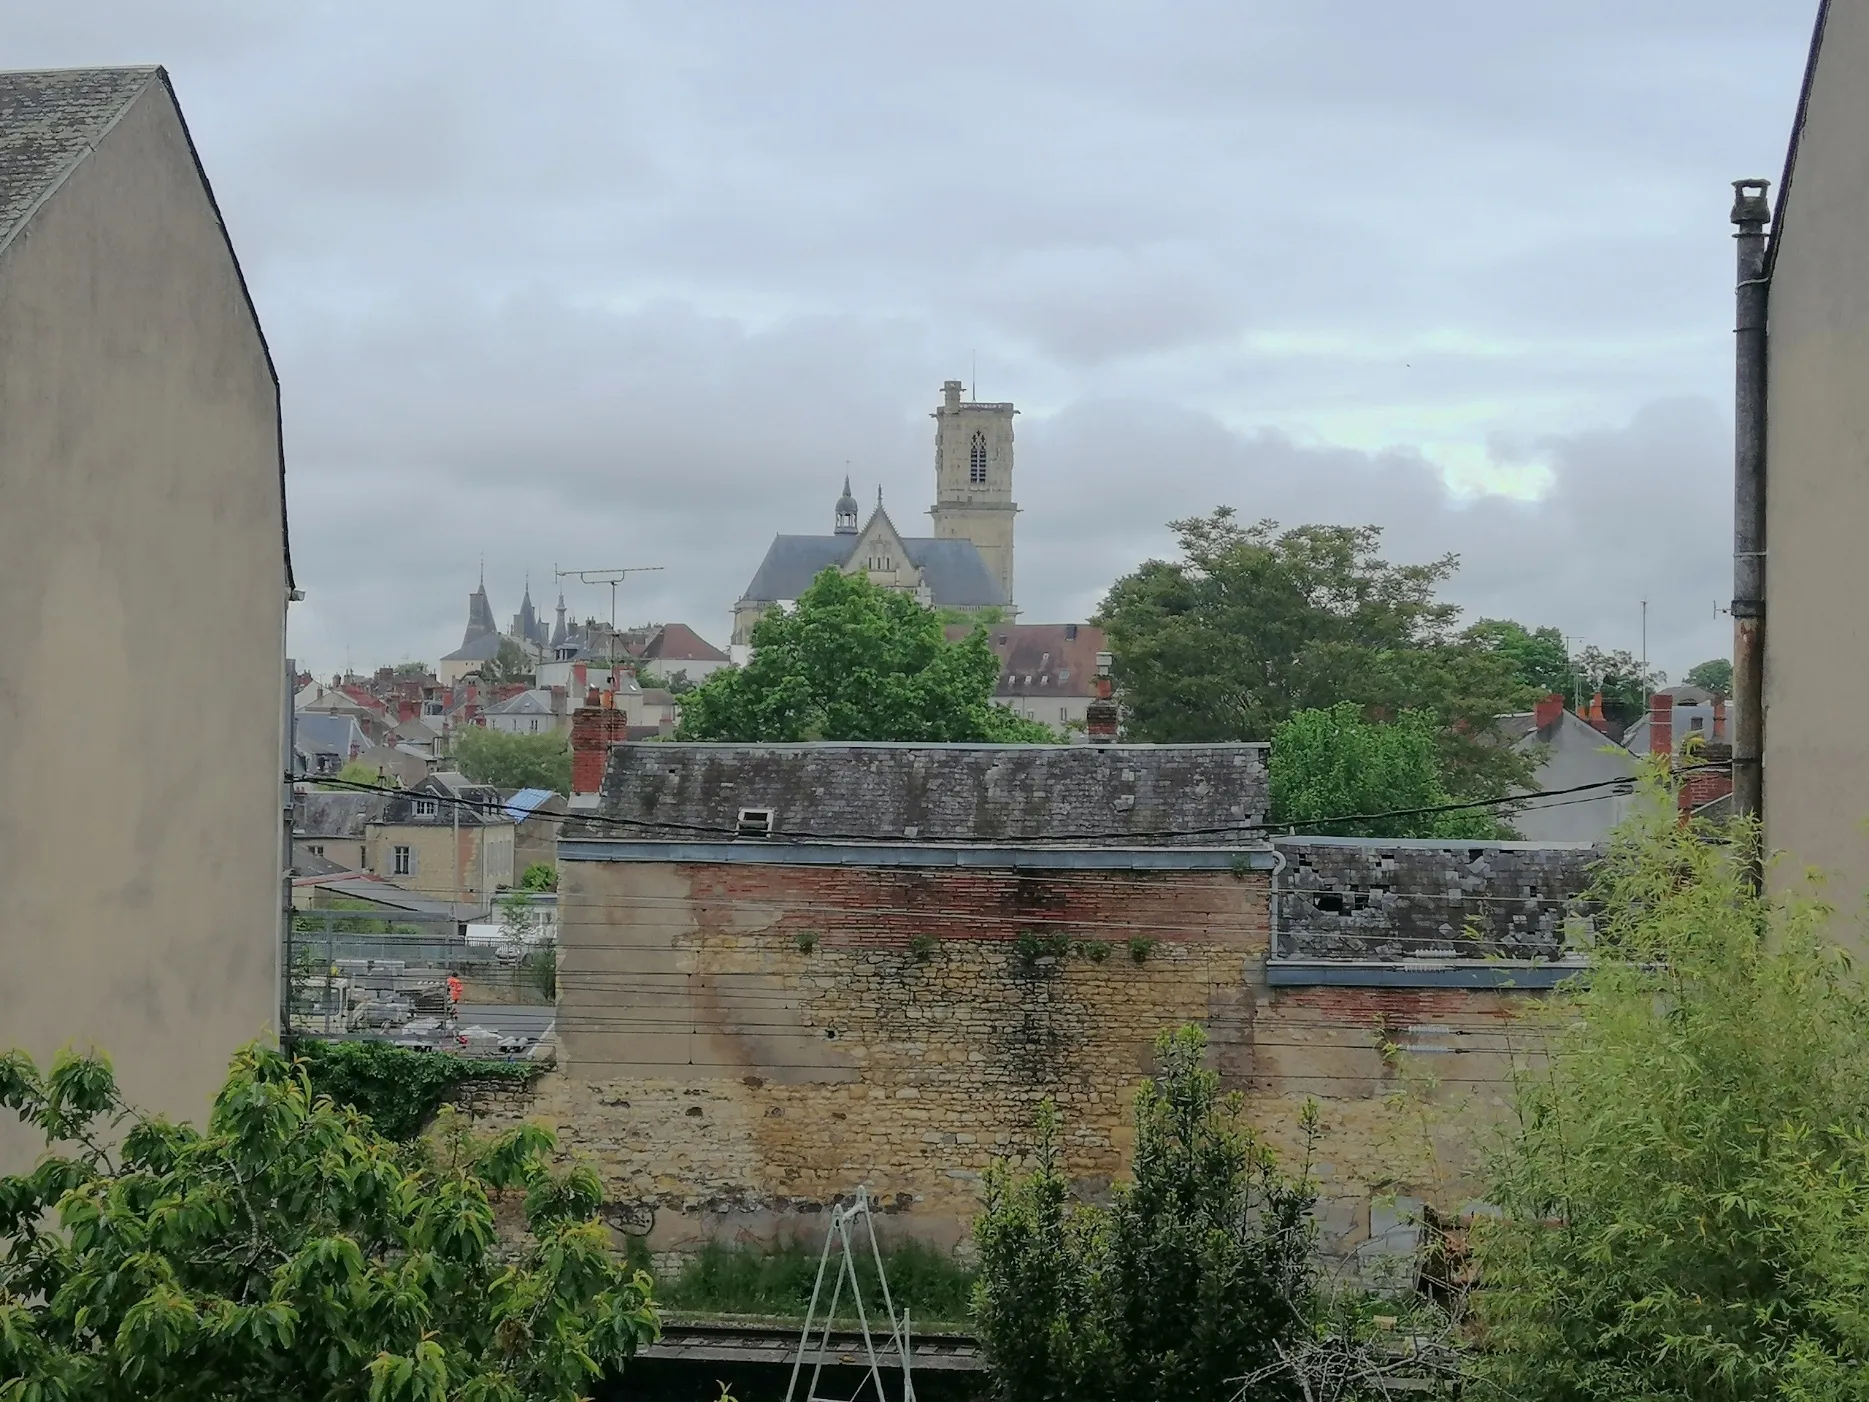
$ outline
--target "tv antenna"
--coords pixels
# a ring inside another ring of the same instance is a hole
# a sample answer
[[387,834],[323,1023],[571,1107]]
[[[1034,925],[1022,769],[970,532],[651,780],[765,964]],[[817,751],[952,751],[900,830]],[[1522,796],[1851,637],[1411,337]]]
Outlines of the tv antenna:
[[588,585],[607,585],[610,593],[610,630],[609,634],[610,660],[613,671],[618,660],[616,653],[617,647],[616,606],[618,586],[633,574],[661,571],[664,567],[651,566],[574,570],[553,569],[555,576],[560,580],[569,577]]

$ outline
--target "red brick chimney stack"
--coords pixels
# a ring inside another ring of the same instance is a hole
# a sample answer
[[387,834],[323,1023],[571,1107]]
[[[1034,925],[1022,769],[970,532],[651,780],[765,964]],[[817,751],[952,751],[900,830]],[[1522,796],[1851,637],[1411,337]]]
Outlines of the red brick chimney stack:
[[586,704],[572,713],[572,795],[595,794],[600,791],[611,748],[627,739],[627,718],[624,712],[604,704],[596,689],[592,688],[586,699]]
[[1599,690],[1592,695],[1587,711],[1584,717],[1588,724],[1602,733],[1607,734],[1609,729],[1609,722],[1603,707],[1603,693]]
[[1089,744],[1112,744],[1116,741],[1119,723],[1119,710],[1113,698],[1113,683],[1110,675],[1113,663],[1112,654],[1100,651],[1096,656],[1097,673],[1094,679],[1095,698],[1088,704],[1086,712],[1086,730]]
[[1548,732],[1553,731],[1561,719],[1565,710],[1564,696],[1553,692],[1537,702],[1534,709],[1534,717],[1535,727],[1541,738],[1550,739]]
[[1674,697],[1660,692],[1651,695],[1649,699],[1649,715],[1650,725],[1649,754],[1672,756],[1674,748],[1673,719]]
[[1726,702],[1725,697],[1715,694],[1712,701],[1712,740],[1716,742],[1725,742],[1728,738],[1726,732]]

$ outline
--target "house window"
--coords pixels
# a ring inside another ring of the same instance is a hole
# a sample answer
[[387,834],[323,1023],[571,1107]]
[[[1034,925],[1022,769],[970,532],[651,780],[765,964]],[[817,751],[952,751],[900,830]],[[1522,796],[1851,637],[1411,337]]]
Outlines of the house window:
[[532,718],[530,722],[530,729],[532,733],[537,733],[539,729],[539,722],[537,718]]
[[392,848],[393,862],[393,875],[400,876],[406,876],[411,874],[412,868],[411,848],[406,845],[397,845]]
[[976,431],[972,438],[970,453],[969,482],[973,484],[984,484],[987,479],[987,450],[986,439],[983,431]]
[[1060,721],[1069,721],[1068,708],[1060,706]]
[[320,844],[308,845],[306,849],[309,854],[314,856],[321,857],[325,856],[325,850],[324,846]]
[[414,815],[418,817],[433,817],[438,815],[438,801],[431,799],[415,799],[413,805]]
[[770,836],[773,829],[773,814],[771,809],[739,809],[736,822],[736,836],[757,837]]

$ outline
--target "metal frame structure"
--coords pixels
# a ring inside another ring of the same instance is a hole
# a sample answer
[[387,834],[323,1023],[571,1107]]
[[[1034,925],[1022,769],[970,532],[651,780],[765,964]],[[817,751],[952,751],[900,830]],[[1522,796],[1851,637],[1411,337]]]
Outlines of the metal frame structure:
[[[876,1402],[888,1402],[881,1373],[881,1364],[862,1297],[851,1236],[851,1223],[860,1219],[867,1234],[890,1331],[882,1353],[884,1359],[893,1345],[902,1371],[902,1402],[914,1402],[911,1362],[912,1349],[908,1311],[896,1315],[875,1231],[873,1214],[866,1186],[860,1187],[852,1204],[833,1207],[811,1299],[787,1389],[786,1402],[793,1402],[802,1366],[810,1349],[813,1330],[820,1318],[819,1309],[825,1275],[834,1246],[841,1247],[835,1286],[822,1316],[822,1326],[810,1379],[802,1402],[856,1402],[873,1385]],[[867,1375],[849,1399],[822,1397],[818,1388],[845,1283],[849,1283],[867,1363]]]

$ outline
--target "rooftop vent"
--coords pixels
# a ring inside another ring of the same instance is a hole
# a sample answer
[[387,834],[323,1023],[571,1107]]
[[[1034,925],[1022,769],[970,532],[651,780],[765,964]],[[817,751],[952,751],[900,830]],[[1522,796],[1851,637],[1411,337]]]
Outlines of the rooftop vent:
[[744,808],[739,810],[736,822],[736,835],[742,837],[769,837],[773,830],[773,811],[769,809]]

